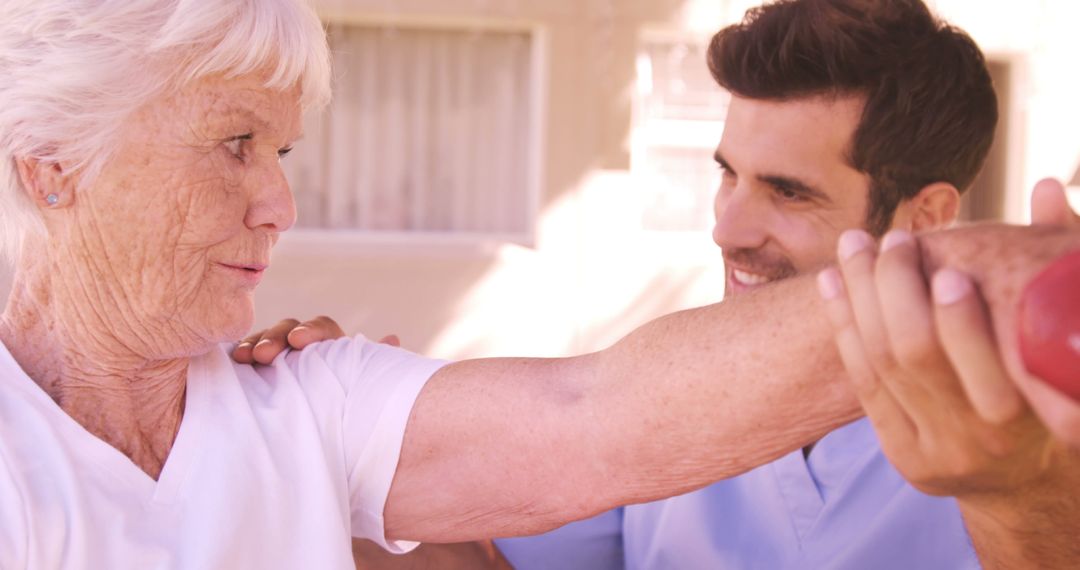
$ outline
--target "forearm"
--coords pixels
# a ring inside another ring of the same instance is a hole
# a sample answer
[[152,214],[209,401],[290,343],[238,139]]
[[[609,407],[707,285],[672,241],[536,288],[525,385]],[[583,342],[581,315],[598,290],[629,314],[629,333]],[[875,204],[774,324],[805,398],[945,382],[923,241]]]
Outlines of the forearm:
[[1047,452],[1042,461],[1064,463],[1046,471],[1059,475],[1056,480],[1028,485],[1022,493],[1007,497],[973,496],[959,500],[966,526],[983,568],[987,570],[1004,570],[1018,568],[1037,568],[1050,570],[1074,568],[1080,557],[1080,493],[1080,453],[1062,446]]
[[819,439],[833,429],[863,415],[837,356],[812,277],[800,277],[746,294],[724,303],[669,315],[639,329],[602,354],[599,366],[603,414],[597,421],[595,452],[609,466],[610,492],[621,495],[607,499],[616,503],[641,502],[687,491],[746,471]]

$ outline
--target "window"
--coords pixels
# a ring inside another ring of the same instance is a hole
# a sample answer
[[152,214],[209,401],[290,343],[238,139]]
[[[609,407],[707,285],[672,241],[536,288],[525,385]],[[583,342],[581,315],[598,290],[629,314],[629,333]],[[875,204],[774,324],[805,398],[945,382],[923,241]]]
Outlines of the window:
[[328,29],[335,70],[334,100],[323,115],[307,119],[306,139],[284,163],[298,203],[299,228],[401,234],[450,233],[468,235],[522,236],[532,232],[538,182],[535,42],[532,31],[403,28],[363,24],[331,24]]
[[646,36],[642,41],[637,60],[637,81],[632,169],[646,193],[642,224],[645,229],[667,231],[698,231],[710,229],[713,221],[712,201],[719,182],[719,171],[711,157],[722,133],[730,95],[717,86],[706,66],[707,39],[680,37]]

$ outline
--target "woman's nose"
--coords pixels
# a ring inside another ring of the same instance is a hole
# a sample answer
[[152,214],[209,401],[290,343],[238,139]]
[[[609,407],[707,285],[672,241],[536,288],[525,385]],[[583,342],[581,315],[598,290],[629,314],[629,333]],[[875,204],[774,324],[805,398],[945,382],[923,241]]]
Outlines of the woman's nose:
[[289,229],[295,224],[297,215],[295,201],[290,187],[283,171],[277,163],[267,166],[263,174],[253,181],[252,196],[245,219],[245,223],[250,229],[261,228],[274,232],[283,232]]

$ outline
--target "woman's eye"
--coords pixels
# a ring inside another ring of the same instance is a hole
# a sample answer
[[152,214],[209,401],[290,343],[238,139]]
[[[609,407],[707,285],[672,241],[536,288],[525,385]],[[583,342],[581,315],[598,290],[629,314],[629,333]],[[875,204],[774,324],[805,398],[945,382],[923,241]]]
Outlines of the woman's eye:
[[293,149],[293,147],[287,147],[289,148],[284,148],[279,150],[278,152],[278,156],[279,160],[280,160],[286,157]]
[[244,146],[245,142],[251,140],[251,135],[245,135],[236,137],[226,141],[224,144],[227,150],[236,158],[241,161],[244,161],[245,157],[244,150]]

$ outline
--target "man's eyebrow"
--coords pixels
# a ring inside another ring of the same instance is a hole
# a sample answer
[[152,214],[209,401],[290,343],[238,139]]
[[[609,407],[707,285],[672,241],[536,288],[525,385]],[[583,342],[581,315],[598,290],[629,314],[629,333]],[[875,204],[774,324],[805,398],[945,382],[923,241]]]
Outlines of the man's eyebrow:
[[814,198],[830,204],[832,200],[827,194],[816,187],[797,178],[780,175],[760,175],[757,179],[776,188],[782,188],[801,195]]
[[[814,185],[793,177],[773,174],[775,175],[761,175],[756,178],[760,181],[777,188],[782,188],[802,195],[808,197],[814,198],[826,203],[832,203],[832,199],[824,192],[819,189]],[[718,148],[714,153],[713,159],[725,170],[735,175],[735,172],[719,150]]]

